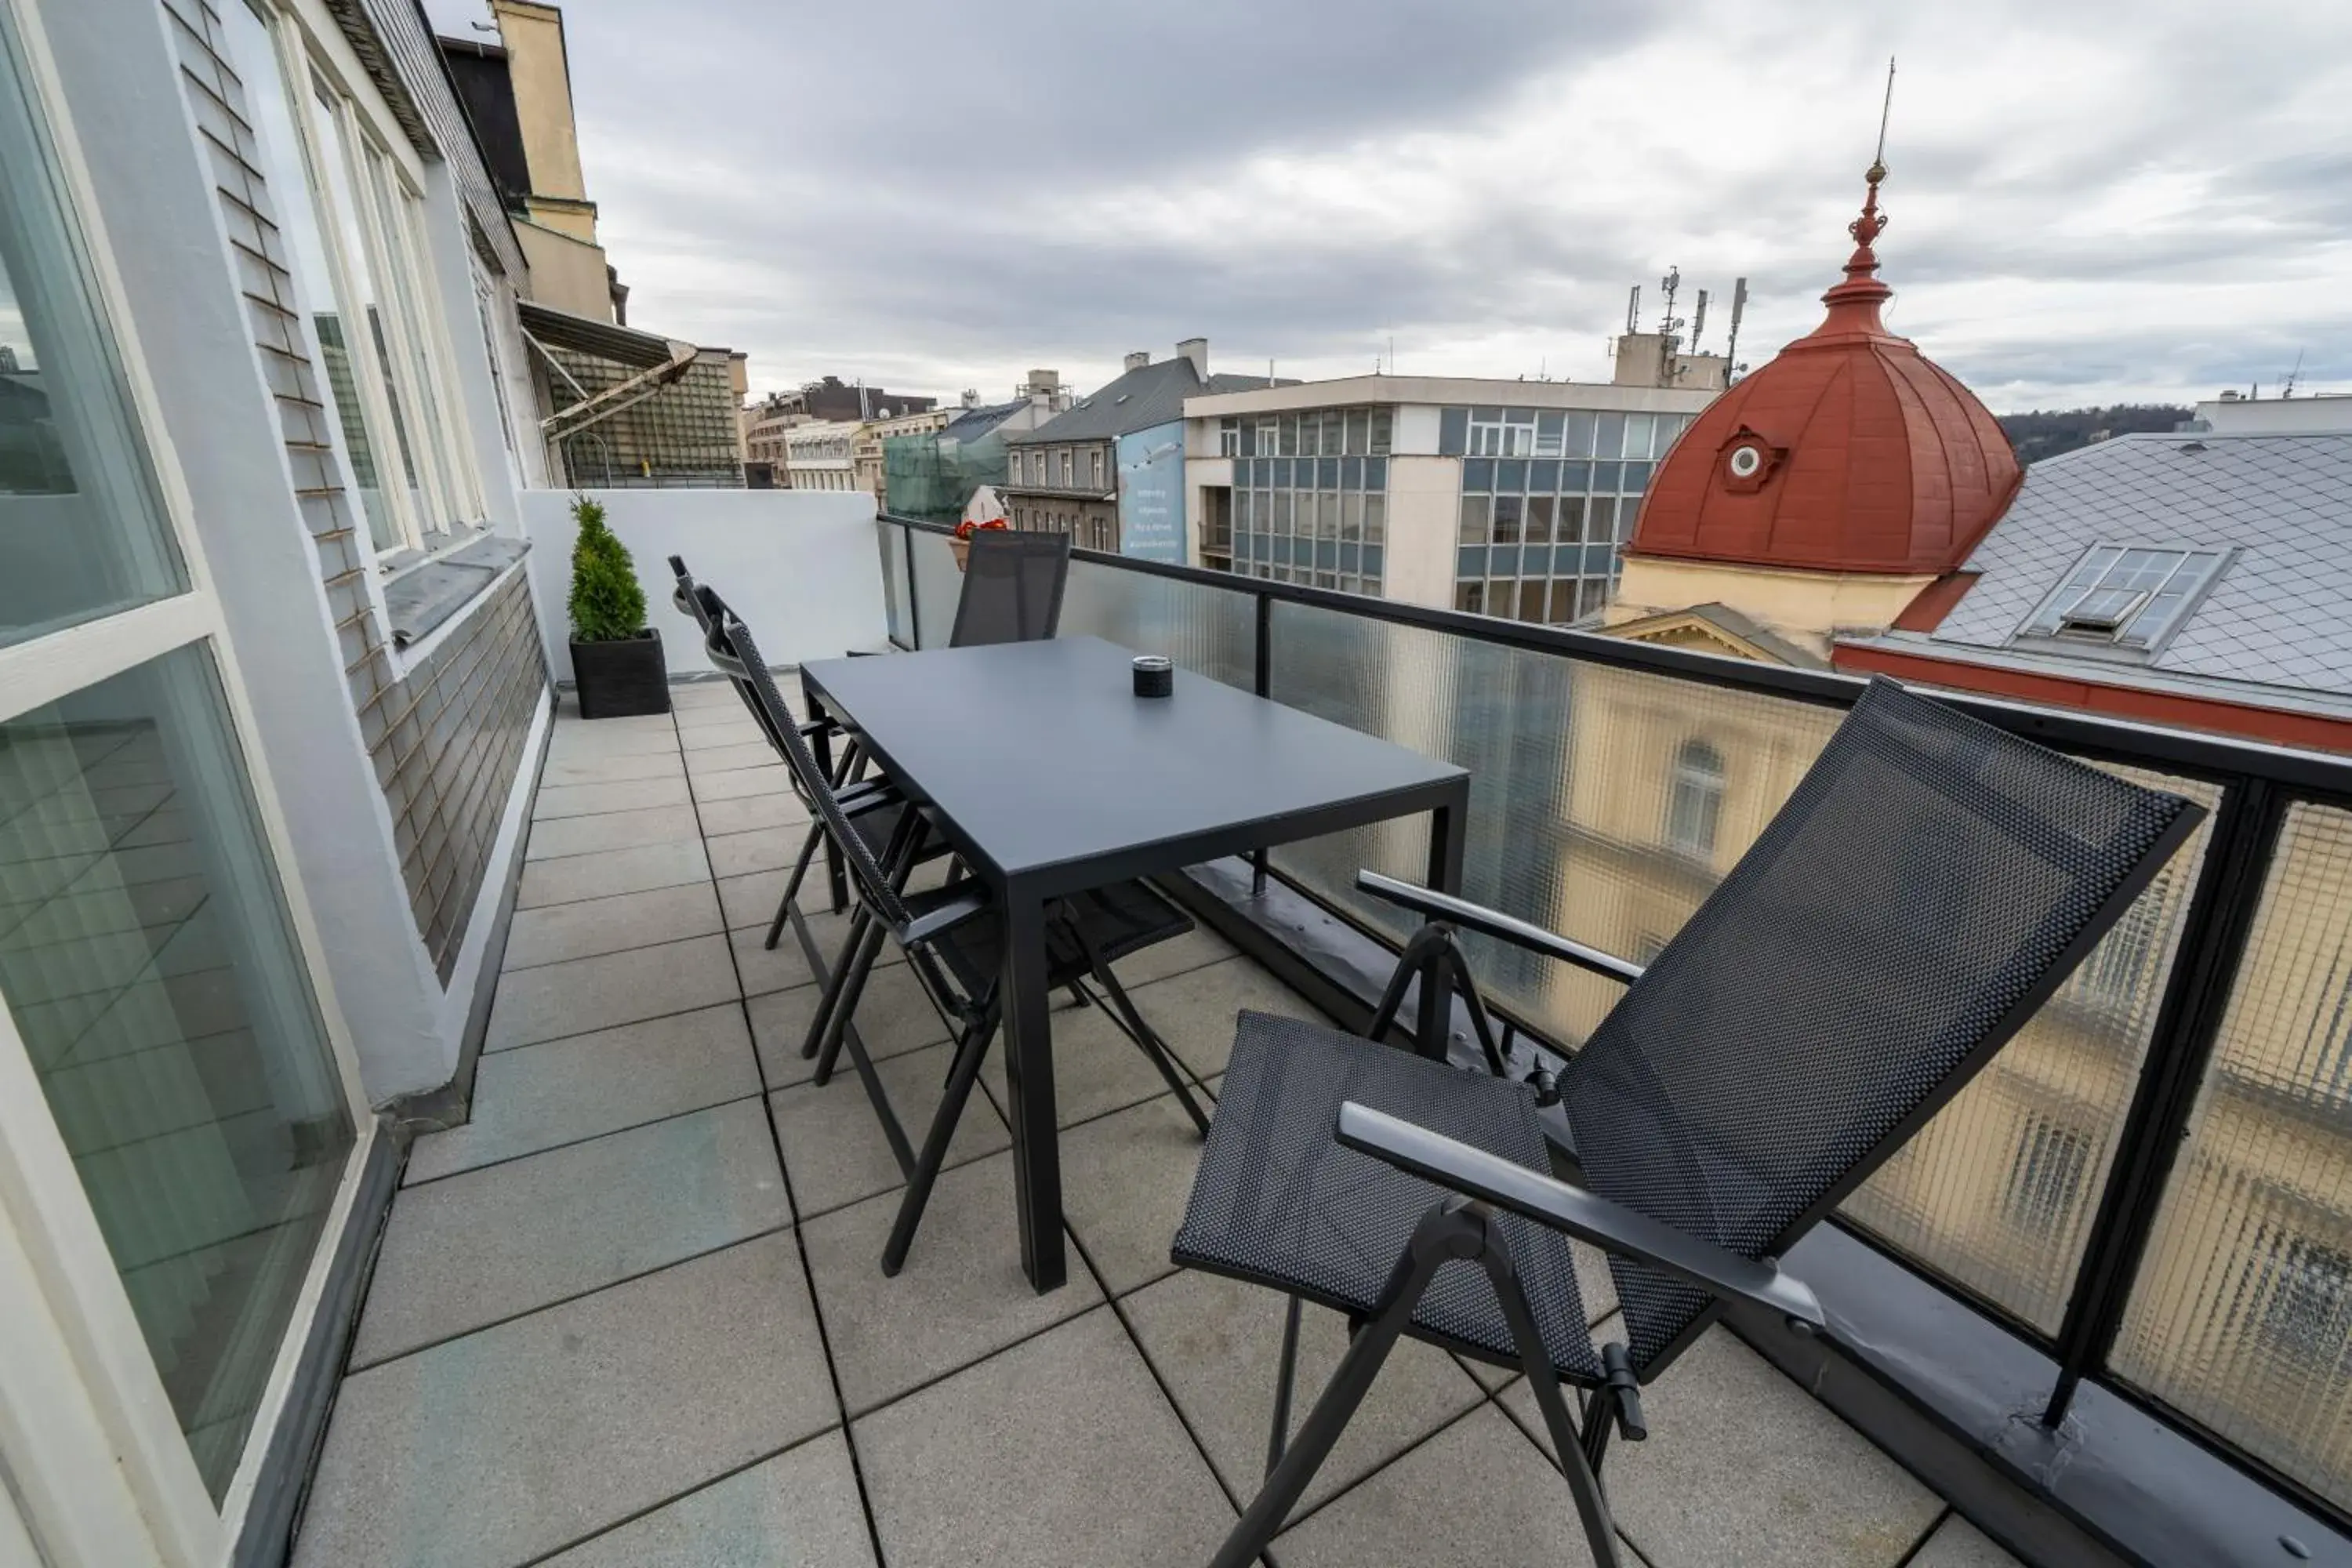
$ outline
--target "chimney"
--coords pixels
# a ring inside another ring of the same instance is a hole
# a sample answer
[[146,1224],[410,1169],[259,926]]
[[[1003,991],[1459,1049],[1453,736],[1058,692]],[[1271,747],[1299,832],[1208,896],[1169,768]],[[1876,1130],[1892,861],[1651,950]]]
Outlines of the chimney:
[[1177,355],[1191,361],[1198,379],[1205,384],[1209,379],[1208,353],[1208,340],[1204,337],[1192,337],[1180,342],[1176,346]]
[[1151,361],[1148,351],[1137,351],[1129,353],[1124,357],[1123,366],[1124,372],[1132,372],[1148,366]]

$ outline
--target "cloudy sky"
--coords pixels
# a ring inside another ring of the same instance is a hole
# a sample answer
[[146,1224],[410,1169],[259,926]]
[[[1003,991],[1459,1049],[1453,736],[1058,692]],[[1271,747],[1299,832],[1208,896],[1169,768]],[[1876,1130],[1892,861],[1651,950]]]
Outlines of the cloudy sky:
[[[2270,392],[2303,354],[2301,387],[2352,392],[2352,8],[2319,0],[1990,0],[1921,5],[1328,0],[856,5],[772,0],[572,0],[565,7],[586,176],[637,324],[749,352],[755,388],[787,386],[828,372],[912,392],[1006,394],[1027,366],[1055,366],[1083,388],[1108,380],[1122,352],[1206,334],[1214,367],[1312,377],[1369,371],[1391,353],[1398,372],[1602,379],[1631,284],[1642,283],[1646,326],[1666,268],[1717,294],[1701,347],[1718,349],[1733,278],[1750,279],[1738,357],[1753,364],[1811,325],[1843,257],[1876,130],[1885,58],[1898,56],[1881,256],[1898,297],[1888,318],[2000,410],[2203,396],[2256,381]],[[479,0],[426,0],[444,32],[488,16]]]

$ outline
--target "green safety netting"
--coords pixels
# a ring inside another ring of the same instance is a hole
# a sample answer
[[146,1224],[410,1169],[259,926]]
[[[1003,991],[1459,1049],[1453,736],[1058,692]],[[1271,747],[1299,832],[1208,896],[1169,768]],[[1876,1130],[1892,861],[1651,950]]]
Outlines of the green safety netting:
[[1006,451],[1003,436],[992,431],[975,439],[961,442],[932,435],[893,437],[884,441],[887,510],[892,514],[940,521],[958,521],[975,490],[982,484],[999,481],[1006,470]]

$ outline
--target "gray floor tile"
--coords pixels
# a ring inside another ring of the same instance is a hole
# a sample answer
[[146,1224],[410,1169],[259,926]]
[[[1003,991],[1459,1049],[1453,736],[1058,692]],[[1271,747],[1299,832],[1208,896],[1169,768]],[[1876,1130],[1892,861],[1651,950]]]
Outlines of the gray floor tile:
[[[1057,1124],[1064,1129],[1167,1093],[1169,1086],[1151,1062],[1113,1025],[1101,1006],[1076,1007],[1061,993],[1050,1016]],[[982,1069],[985,1087],[1001,1110],[1008,1111],[1003,1042],[1001,1038]],[[1130,994],[1148,1023],[1163,1028],[1162,1009],[1153,1007],[1150,994],[1158,987],[1144,987]]]
[[1947,1517],[1924,1546],[1910,1559],[1906,1568],[2022,1568],[2018,1560],[1956,1513]]
[[588,725],[560,725],[549,746],[549,759],[568,763],[598,761],[622,756],[676,754],[679,745],[674,726],[664,716],[656,728],[609,728],[631,724],[631,720],[612,721]]
[[1181,1222],[1202,1148],[1200,1134],[1171,1094],[1163,1096],[1069,1130],[1060,1139],[1066,1220],[1112,1295],[1123,1294],[1174,1271],[1169,1246]]
[[703,833],[717,836],[775,828],[793,827],[794,854],[806,832],[809,820],[806,805],[797,796],[788,792],[748,795],[736,799],[709,799],[699,802],[699,816]]
[[[1440,1433],[1277,1538],[1272,1553],[1282,1568],[1369,1568],[1374,1564],[1412,1564],[1414,1568],[1496,1568],[1500,1565],[1589,1565],[1592,1560],[1564,1480],[1517,1436],[1502,1415],[1488,1406]],[[1734,1556],[1718,1560],[1726,1565],[1748,1560]]]
[[887,1194],[805,1222],[802,1233],[845,1398],[855,1415],[1086,1309],[1101,1299],[1089,1276],[1074,1263],[1069,1282],[1045,1296],[1033,1291],[1020,1268],[1010,1152],[942,1173],[903,1270],[895,1279],[882,1275],[878,1262],[898,1201]]
[[718,900],[709,881],[698,881],[605,898],[517,910],[510,926],[501,973],[719,932],[723,925]]
[[1202,927],[1184,936],[1153,946],[1118,961],[1113,972],[1132,993],[1134,988],[1234,956],[1237,950],[1221,937]]
[[782,764],[776,753],[763,738],[690,751],[685,753],[689,777],[698,779],[704,775],[746,769],[775,769],[781,775]]
[[1086,1564],[1114,1568],[1196,1568],[1210,1557],[1235,1518],[1113,1315],[1099,1309],[856,1423],[856,1435],[886,1559],[896,1568],[965,1568],[969,1565]]
[[872,1568],[876,1561],[848,1447],[838,1431],[824,1434],[783,1454],[727,1478],[549,1560],[539,1568]]
[[[804,841],[805,826],[795,829],[782,826],[727,834],[712,833],[705,842],[715,875],[721,879],[779,869],[788,870],[794,864]],[[796,796],[788,798],[798,804]]]
[[690,797],[681,767],[674,774],[617,782],[543,786],[533,800],[533,818],[540,822],[668,805],[690,805]]
[[722,679],[674,682],[671,690],[673,716],[681,721],[712,709],[721,709],[730,711],[742,711],[740,700],[731,683]]
[[790,1215],[764,1115],[758,1101],[742,1101],[653,1123],[401,1191],[387,1223],[375,1276],[352,1352],[353,1365],[364,1365],[786,1226]]
[[520,879],[517,908],[528,909],[702,881],[709,878],[708,861],[698,838],[637,846],[600,854],[583,855],[528,863]]
[[777,1235],[730,1248],[350,1376],[341,1386],[293,1559],[299,1568],[429,1564],[433,1568],[500,1568],[559,1548],[823,1430],[836,1419],[817,1331],[791,1237]]
[[[1216,1469],[1237,1497],[1253,1496],[1263,1473],[1286,1299],[1277,1292],[1187,1269],[1126,1298],[1121,1306],[1140,1342]],[[1301,1510],[1309,1509],[1483,1401],[1482,1390],[1444,1352],[1407,1339],[1393,1351],[1374,1388],[1306,1494]],[[1346,1321],[1340,1315],[1311,1305],[1303,1310],[1293,1421],[1303,1421],[1347,1345]]]
[[1245,1008],[1329,1023],[1324,1016],[1253,962],[1238,955],[1131,992],[1138,1006],[1183,1062],[1202,1079],[1223,1072],[1232,1047],[1238,1012]]
[[[1891,1568],[1920,1539],[1943,1509],[1940,1500],[1726,1331],[1714,1328],[1643,1393],[1651,1435],[1644,1443],[1612,1446],[1604,1474],[1620,1528],[1657,1568],[1704,1568],[1717,1563],[1816,1565],[1820,1568]],[[1502,1396],[1519,1415],[1534,1417],[1532,1394],[1516,1388]]]
[[746,712],[735,720],[704,725],[681,726],[678,732],[682,748],[688,753],[725,746],[766,746],[766,737]]
[[682,759],[675,751],[604,757],[593,756],[573,759],[549,758],[541,775],[541,789],[606,785],[623,783],[664,780],[684,781],[686,776]]
[[524,969],[500,976],[484,1044],[485,1051],[499,1050],[717,1005],[738,998],[733,965],[724,938],[710,936]]
[[770,766],[744,766],[722,773],[701,768],[691,775],[691,785],[698,803],[742,798],[771,794],[791,794],[791,785],[784,769],[774,762],[772,751]]
[[[730,929],[756,929],[763,932],[774,914],[789,879],[788,871],[777,870],[718,879],[717,887]],[[822,896],[823,877],[821,869],[814,868],[804,882],[802,900],[804,905]],[[836,951],[840,939],[837,931],[824,942],[825,952]],[[812,923],[821,917],[811,915]],[[817,888],[807,886],[813,880]]]
[[478,1063],[470,1118],[465,1125],[420,1138],[412,1147],[404,1181],[414,1184],[761,1092],[761,1083],[740,1007],[732,1003],[483,1056]]
[[[878,1062],[950,1039],[950,1031],[904,962],[892,965],[876,964],[861,994],[854,1021],[871,1058]],[[753,998],[750,1010],[754,1040],[769,1087],[780,1089],[808,1078],[814,1066],[799,1055],[823,992],[812,984]],[[793,940],[788,931],[779,947],[779,952]],[[757,949],[757,933],[751,933],[751,945]],[[849,1070],[845,1054],[840,1070]],[[735,933],[740,947],[744,933]]]
[[525,859],[535,860],[602,853],[630,847],[696,839],[702,829],[691,805],[677,804],[583,816],[536,820],[530,833]]
[[[903,1185],[903,1177],[856,1071],[845,1058],[834,1079],[823,1089],[809,1081],[779,1090],[772,1097],[776,1130],[792,1182],[794,1207],[803,1219]],[[875,1068],[913,1147],[919,1152],[942,1094],[952,1047],[941,1044],[877,1062]],[[985,1097],[975,1092],[969,1100],[949,1148],[947,1165],[952,1168],[1010,1146],[1009,1131]]]

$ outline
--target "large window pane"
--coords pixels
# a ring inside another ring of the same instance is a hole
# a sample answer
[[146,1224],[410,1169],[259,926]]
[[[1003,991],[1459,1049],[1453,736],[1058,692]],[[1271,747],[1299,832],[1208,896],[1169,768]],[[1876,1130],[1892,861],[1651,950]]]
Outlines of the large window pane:
[[53,176],[56,163],[25,84],[5,12],[0,8],[0,643],[10,643],[183,591],[187,580],[121,389],[125,382],[90,285],[85,258]]
[[195,645],[0,724],[0,986],[205,1480],[216,1501],[231,1481],[324,1225],[355,1131],[259,829],[209,656]]
[[2112,1359],[2116,1372],[2342,1507],[2352,1507],[2352,812],[2305,804],[2291,807],[2230,1004]]
[[[340,316],[318,315],[318,326],[331,380],[340,369],[343,382],[355,382],[358,358],[365,356],[386,405],[391,430],[380,446],[397,449],[397,472],[385,480],[404,484],[412,516],[426,510],[404,409],[402,405],[383,318],[383,304],[366,240],[356,188],[352,149],[340,99],[322,81],[314,81],[310,121],[319,130],[321,189],[316,193],[341,262],[341,279],[351,291]],[[396,548],[403,541],[396,535],[376,539],[378,549]],[[363,395],[363,387],[352,384],[353,400]]]

